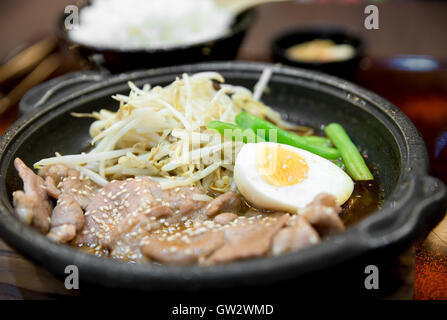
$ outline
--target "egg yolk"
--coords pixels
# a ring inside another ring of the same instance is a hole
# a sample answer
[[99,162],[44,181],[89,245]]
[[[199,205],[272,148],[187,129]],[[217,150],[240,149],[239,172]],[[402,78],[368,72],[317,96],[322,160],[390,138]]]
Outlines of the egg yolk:
[[256,161],[256,168],[261,177],[268,183],[271,185],[279,187],[294,185],[304,180],[307,176],[308,170],[308,166],[305,160],[299,155],[290,149],[277,145],[272,146],[263,146],[257,148]]

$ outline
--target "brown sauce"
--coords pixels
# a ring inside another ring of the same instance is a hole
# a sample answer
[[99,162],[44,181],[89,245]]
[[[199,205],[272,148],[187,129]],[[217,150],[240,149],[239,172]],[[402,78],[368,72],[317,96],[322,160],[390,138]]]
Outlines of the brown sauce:
[[351,196],[348,200],[342,207],[343,209],[340,215],[343,222],[347,227],[356,223],[362,220],[380,208],[383,198],[376,178],[374,181],[359,181],[355,182],[354,190]]

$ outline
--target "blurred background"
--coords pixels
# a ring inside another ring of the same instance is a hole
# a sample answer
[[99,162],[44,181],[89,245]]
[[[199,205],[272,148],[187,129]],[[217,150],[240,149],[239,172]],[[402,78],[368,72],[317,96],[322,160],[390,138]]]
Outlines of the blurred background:
[[[91,45],[74,40],[63,27],[64,9],[75,2],[68,0],[1,0],[0,5],[0,110],[0,133],[4,132],[19,116],[18,102],[29,89],[45,81],[75,71],[94,69],[114,73],[136,69],[207,60],[244,60],[281,63],[328,72],[350,80],[383,96],[404,111],[418,127],[429,149],[432,173],[447,183],[447,1],[390,0],[386,1],[334,0],[307,1],[216,0],[218,6],[231,9],[236,18],[225,35],[199,43],[173,45],[170,49],[159,49],[145,46],[129,48]],[[402,297],[420,299],[447,299],[447,220],[445,219],[424,241],[417,244],[401,266],[407,276],[401,287],[409,288]],[[23,281],[8,277],[7,272],[0,273],[0,292],[5,296],[16,297],[15,287],[29,288],[30,292],[52,290],[48,288],[58,286],[58,282],[23,258],[21,268],[47,281]],[[309,59],[291,55],[290,49],[296,45],[313,44],[313,40],[331,40],[328,46],[345,45],[345,55],[337,59],[321,60],[312,56],[315,52],[311,50]],[[377,6],[379,13],[379,29],[365,29],[365,7],[370,4]],[[0,242],[0,249],[13,251]],[[85,2],[77,2],[81,9]],[[190,0],[191,5],[198,0]]]

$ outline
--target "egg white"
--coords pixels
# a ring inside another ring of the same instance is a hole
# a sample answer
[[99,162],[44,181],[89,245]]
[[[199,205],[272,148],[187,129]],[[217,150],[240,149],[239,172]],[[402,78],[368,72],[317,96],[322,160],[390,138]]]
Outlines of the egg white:
[[261,143],[251,143],[243,146],[237,156],[234,169],[234,178],[236,185],[243,196],[256,207],[274,210],[282,210],[290,212],[296,212],[305,207],[320,193],[328,193],[335,197],[337,204],[341,205],[348,200],[351,195],[354,188],[354,183],[347,173],[330,161],[305,150],[286,145],[280,145],[289,149],[296,153],[304,159],[308,166],[307,178],[294,185],[277,187],[267,183],[257,170],[256,161],[257,148],[260,148],[277,143],[265,142]]

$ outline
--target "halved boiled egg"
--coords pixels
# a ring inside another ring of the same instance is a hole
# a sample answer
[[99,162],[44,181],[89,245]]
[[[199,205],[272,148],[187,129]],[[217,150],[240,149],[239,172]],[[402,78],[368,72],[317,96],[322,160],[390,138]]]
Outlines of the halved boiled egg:
[[236,185],[244,197],[256,207],[274,210],[283,210],[291,212],[295,212],[309,204],[319,193],[327,193],[333,195],[339,205],[347,201],[352,193],[354,186],[352,179],[340,168],[328,160],[307,151],[287,145],[269,142],[250,143],[243,146],[237,156],[234,171],[234,177]]

